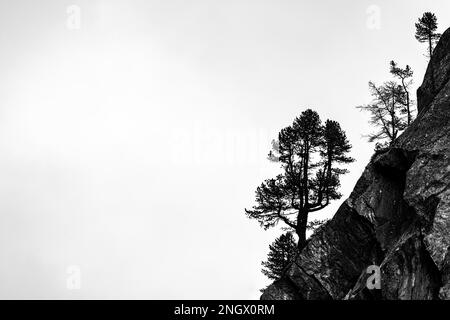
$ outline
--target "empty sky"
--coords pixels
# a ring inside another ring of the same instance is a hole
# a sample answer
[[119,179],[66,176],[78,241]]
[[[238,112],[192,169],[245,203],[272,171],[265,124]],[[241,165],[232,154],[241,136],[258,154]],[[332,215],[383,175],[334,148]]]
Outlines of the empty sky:
[[[157,0],[0,1],[0,248],[0,298],[47,298],[254,299],[268,282],[260,272],[260,263],[266,256],[269,244],[281,231],[265,231],[244,216],[244,208],[253,205],[255,187],[278,171],[276,167],[265,159],[278,130],[287,125],[306,108],[316,109],[323,119],[331,118],[340,122],[354,147],[352,155],[357,161],[343,180],[343,192],[346,198],[370,157],[373,147],[361,136],[368,132],[367,117],[354,107],[369,102],[367,83],[370,79],[378,83],[389,79],[388,64],[391,59],[410,64],[415,72],[415,85],[420,84],[426,67],[425,46],[414,40],[414,22],[426,10],[437,13],[441,32],[450,25],[450,4],[447,0],[427,2],[421,1],[205,1]],[[81,287],[72,291],[67,286],[70,265],[81,271]],[[75,4],[81,11],[79,29],[69,8]],[[318,218],[331,216],[343,199],[325,210]]]

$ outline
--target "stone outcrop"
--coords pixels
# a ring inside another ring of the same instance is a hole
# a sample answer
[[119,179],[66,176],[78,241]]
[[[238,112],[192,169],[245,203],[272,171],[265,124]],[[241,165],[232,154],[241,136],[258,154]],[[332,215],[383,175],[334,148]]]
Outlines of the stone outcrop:
[[[375,154],[363,173],[350,196],[341,206],[333,218],[310,238],[307,245],[287,269],[284,276],[265,290],[260,299],[450,299],[450,29],[443,34],[430,62],[422,85],[418,90],[417,97],[419,114],[416,119],[398,139],[390,149]],[[369,290],[365,284],[369,276],[366,271],[369,265],[379,266],[381,273],[381,290]]]

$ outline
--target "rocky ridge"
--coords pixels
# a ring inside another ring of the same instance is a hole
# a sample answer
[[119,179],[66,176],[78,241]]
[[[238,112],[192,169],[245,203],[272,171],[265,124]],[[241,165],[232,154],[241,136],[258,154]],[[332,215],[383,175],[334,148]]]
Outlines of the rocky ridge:
[[[310,238],[307,245],[287,269],[283,277],[269,286],[260,298],[264,300],[341,299],[450,299],[450,28],[443,35],[428,66],[422,86],[417,90],[418,114],[416,119],[388,150],[375,154],[363,173],[350,196],[341,206],[333,218]],[[367,269],[371,265],[381,266],[381,290],[370,290],[366,287]]]

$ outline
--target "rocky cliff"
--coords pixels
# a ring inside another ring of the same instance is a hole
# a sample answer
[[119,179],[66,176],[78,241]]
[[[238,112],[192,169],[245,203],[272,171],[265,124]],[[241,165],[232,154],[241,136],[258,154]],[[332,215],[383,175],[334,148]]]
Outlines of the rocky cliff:
[[[416,119],[397,140],[392,148],[374,155],[356,185],[350,196],[341,206],[333,218],[310,238],[307,245],[287,269],[283,277],[268,287],[260,298],[264,300],[319,299],[450,299],[450,28],[442,36],[428,67],[422,86],[418,89],[417,96],[419,114]],[[371,265],[379,265],[381,273],[381,290],[369,290],[365,284],[369,275],[366,268]]]

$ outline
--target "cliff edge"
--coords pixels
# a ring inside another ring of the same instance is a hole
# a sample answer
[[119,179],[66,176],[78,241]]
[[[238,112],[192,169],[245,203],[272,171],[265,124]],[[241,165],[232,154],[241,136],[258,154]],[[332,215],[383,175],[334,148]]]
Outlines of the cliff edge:
[[[417,90],[418,116],[389,150],[375,154],[363,173],[350,196],[340,207],[334,217],[310,238],[307,245],[287,269],[283,277],[269,286],[260,298],[264,300],[341,299],[450,299],[450,28],[442,36],[429,63],[422,86]],[[370,290],[366,287],[367,269],[371,265],[378,265],[381,271],[381,290]]]

